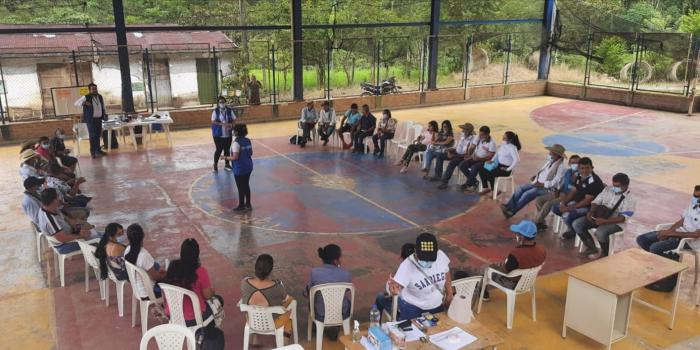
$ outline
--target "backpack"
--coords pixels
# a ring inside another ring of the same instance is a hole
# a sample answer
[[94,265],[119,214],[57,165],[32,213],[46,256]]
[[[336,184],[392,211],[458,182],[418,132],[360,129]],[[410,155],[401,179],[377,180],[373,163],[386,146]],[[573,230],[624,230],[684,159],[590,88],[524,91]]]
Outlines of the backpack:
[[[112,138],[111,143],[111,147],[112,149],[116,149],[120,146],[119,145],[117,137],[116,132],[112,132],[111,138]],[[102,136],[103,144],[106,148],[108,144],[108,134],[109,134],[107,130],[103,130],[102,132]]]
[[215,326],[213,322],[207,326],[197,331],[198,346],[197,349],[200,350],[225,350],[225,339],[223,331]]
[[290,143],[295,145],[299,144],[300,138],[298,135],[295,135],[290,138]]
[[[678,278],[679,274],[674,275],[670,276],[651,284],[646,286],[645,288],[656,291],[661,292],[669,292],[673,291],[677,283]],[[680,257],[677,253],[668,252],[661,255],[666,258],[671,259],[675,261],[679,261]]]

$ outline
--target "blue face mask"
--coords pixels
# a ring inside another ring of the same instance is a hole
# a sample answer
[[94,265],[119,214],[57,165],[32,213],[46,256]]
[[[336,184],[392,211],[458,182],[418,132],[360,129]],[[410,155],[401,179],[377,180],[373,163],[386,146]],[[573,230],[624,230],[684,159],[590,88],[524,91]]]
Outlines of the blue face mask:
[[575,172],[578,171],[578,164],[576,163],[572,164],[571,163],[570,169],[571,167],[571,170]]
[[419,266],[425,269],[430,269],[432,266],[433,262],[429,261],[418,260],[418,262]]
[[128,242],[128,238],[126,234],[122,234],[122,235],[117,236],[117,242],[123,244],[127,242]]
[[616,194],[618,194],[622,192],[622,191],[621,187],[614,186],[613,188],[612,186],[612,191]]

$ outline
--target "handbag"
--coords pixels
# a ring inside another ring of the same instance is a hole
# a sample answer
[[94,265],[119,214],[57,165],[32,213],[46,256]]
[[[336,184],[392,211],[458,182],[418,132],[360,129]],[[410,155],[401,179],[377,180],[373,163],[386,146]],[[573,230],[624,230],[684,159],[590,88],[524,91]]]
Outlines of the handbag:
[[211,309],[215,324],[220,329],[225,316],[223,305],[223,300],[221,296],[215,295],[212,299],[207,299],[207,303]]
[[493,160],[489,162],[485,162],[483,166],[484,169],[490,172],[498,168],[499,164],[497,158],[494,158]]
[[618,208],[622,202],[625,198],[625,195],[622,195],[620,199],[615,204],[612,209],[608,208],[605,206],[600,205],[595,207],[591,214],[591,217],[597,218],[608,219]]

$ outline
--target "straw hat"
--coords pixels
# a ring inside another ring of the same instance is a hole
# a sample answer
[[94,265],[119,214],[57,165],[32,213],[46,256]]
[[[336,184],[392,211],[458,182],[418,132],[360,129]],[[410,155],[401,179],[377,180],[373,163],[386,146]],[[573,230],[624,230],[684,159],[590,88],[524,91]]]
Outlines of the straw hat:
[[20,155],[20,161],[23,163],[30,159],[31,159],[38,156],[38,154],[32,149],[25,149]]
[[563,158],[565,158],[566,157],[565,152],[565,147],[559,144],[553,144],[552,146],[548,146],[544,148],[558,155]]

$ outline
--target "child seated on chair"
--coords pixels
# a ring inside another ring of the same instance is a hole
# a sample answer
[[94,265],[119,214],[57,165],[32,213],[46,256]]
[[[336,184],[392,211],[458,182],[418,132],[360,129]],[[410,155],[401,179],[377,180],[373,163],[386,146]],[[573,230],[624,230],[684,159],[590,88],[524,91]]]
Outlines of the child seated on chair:
[[[245,277],[241,282],[241,303],[248,305],[269,306],[269,307],[280,306],[287,308],[294,299],[288,295],[281,280],[277,280],[269,279],[274,265],[272,256],[265,254],[260,254],[256,260],[255,264],[254,277]],[[291,314],[291,310],[283,314],[275,315],[275,328],[284,327],[285,336],[290,338],[292,329]]]
[[[527,269],[539,266],[544,263],[546,256],[546,250],[535,242],[535,238],[537,231],[536,225],[531,220],[524,220],[519,223],[510,226],[510,230],[515,233],[517,245],[509,253],[503,263],[490,266],[506,274],[518,269]],[[509,278],[493,272],[489,279],[509,289],[514,289],[519,281],[520,277]]]

